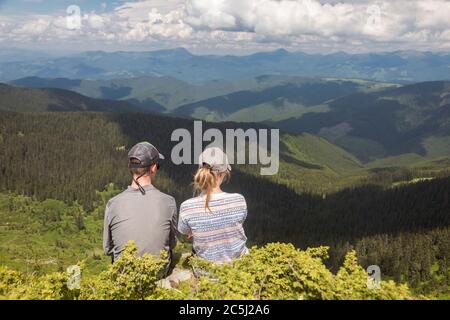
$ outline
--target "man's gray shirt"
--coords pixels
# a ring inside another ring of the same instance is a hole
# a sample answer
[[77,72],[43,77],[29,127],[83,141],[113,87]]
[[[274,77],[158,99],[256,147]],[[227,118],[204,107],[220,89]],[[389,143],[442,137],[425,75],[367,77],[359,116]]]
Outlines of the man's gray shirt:
[[175,199],[168,195],[161,192],[152,185],[143,186],[146,192],[145,196],[138,190],[130,187],[126,190],[113,198],[109,201],[106,207],[104,221],[103,246],[105,253],[113,256],[115,261],[118,258],[128,241],[133,240],[136,244],[138,248],[138,255],[148,253],[159,256],[161,250],[168,251],[175,247],[176,243],[177,209]]

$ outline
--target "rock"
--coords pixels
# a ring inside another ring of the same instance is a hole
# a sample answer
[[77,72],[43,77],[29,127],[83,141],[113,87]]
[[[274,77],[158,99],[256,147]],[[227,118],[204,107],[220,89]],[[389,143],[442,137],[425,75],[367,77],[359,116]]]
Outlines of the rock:
[[166,289],[171,289],[176,288],[179,284],[181,282],[189,280],[194,278],[194,275],[190,270],[175,268],[169,276],[159,281],[158,282],[158,286],[159,286]]

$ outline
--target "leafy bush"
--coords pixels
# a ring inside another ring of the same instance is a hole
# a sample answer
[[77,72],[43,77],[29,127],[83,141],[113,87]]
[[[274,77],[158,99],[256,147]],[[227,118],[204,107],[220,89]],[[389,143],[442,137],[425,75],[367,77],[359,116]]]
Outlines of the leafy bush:
[[139,257],[137,254],[137,248],[135,244],[129,243],[117,261],[109,267],[107,271],[103,272],[97,277],[87,279],[81,283],[81,292],[79,296],[80,299],[122,299],[120,300],[128,299],[135,300],[140,299],[144,299],[152,294],[155,290],[158,282],[166,265],[166,255],[162,254],[161,258],[156,258],[148,254]]
[[[367,275],[364,269],[356,263],[356,254],[352,251],[348,253],[344,264],[337,274],[333,275],[326,267],[323,262],[328,256],[328,247],[311,248],[303,252],[297,249],[291,244],[271,243],[261,248],[252,248],[250,252],[239,260],[235,260],[232,264],[214,265],[196,258],[193,262],[197,268],[208,270],[209,275],[201,278],[184,297],[191,299],[406,299],[411,296],[406,285],[397,285],[392,282],[382,282],[380,289],[369,289],[367,285]],[[173,298],[179,297],[180,293],[175,291]]]
[[290,244],[271,243],[261,248],[253,247],[248,254],[229,264],[214,265],[199,258],[190,259],[189,264],[206,273],[202,277],[183,282],[173,289],[165,289],[157,284],[167,263],[163,254],[160,259],[146,254],[140,257],[137,254],[137,247],[131,242],[126,248],[119,260],[97,276],[89,277],[82,277],[80,289],[71,291],[67,286],[68,275],[64,273],[54,273],[40,277],[16,272],[4,267],[0,267],[0,296],[12,299],[196,299],[367,299],[409,299],[411,295],[406,285],[398,285],[391,281],[382,281],[380,289],[370,289],[367,285],[367,275],[364,269],[357,264],[356,254],[352,251],[347,254],[344,264],[335,275],[327,269],[323,262],[328,256],[328,247],[321,247],[300,251]]
[[9,269],[4,267],[0,267],[0,296],[9,299],[44,300],[61,300],[76,299],[78,291],[68,289],[67,284],[68,277],[66,273],[62,273],[60,272],[38,277],[31,275],[26,275]]

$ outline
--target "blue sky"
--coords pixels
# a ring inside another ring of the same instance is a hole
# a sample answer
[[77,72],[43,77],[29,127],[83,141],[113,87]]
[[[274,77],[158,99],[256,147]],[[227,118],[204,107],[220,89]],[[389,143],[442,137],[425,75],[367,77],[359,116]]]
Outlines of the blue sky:
[[[113,9],[125,1],[87,0],[6,0],[2,1],[0,0],[0,13],[5,15],[26,14],[38,13],[39,14],[45,14],[57,12],[64,12],[69,5],[78,5],[90,11],[95,10],[101,12]],[[106,4],[106,7],[101,4]]]
[[[81,0],[0,0],[0,47],[12,47],[53,50],[150,50],[177,47],[184,47],[196,53],[232,53],[236,54],[275,49],[282,47],[292,51],[320,52],[325,53],[340,51],[353,52],[363,52],[409,50],[430,51],[450,51],[450,0],[340,0],[144,0],[129,1]],[[67,12],[68,5],[78,5],[81,14],[76,22]]]

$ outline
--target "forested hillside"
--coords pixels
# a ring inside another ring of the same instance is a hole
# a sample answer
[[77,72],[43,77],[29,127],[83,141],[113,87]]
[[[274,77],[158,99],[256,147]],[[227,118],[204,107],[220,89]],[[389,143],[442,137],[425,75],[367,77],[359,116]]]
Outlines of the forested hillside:
[[51,111],[86,111],[109,112],[130,112],[147,111],[128,103],[120,101],[106,100],[99,100],[86,97],[74,92],[62,89],[47,89],[19,88],[0,83],[0,110],[21,112]]
[[[69,154],[77,164],[77,174],[87,179],[88,176],[83,173],[87,170],[95,175],[94,181],[96,188],[101,188],[110,181],[111,174],[123,183],[127,182],[127,171],[117,172],[116,168],[122,166],[126,157],[126,150],[137,141],[150,140],[160,147],[163,153],[169,156],[172,148],[177,142],[170,142],[170,135],[177,128],[193,129],[193,121],[155,115],[111,114],[47,113],[4,113],[1,120],[3,134],[8,147],[2,157],[20,157],[24,153],[34,161],[40,159],[46,163],[42,172],[49,170],[59,172],[67,164],[65,160]],[[348,153],[324,140],[312,135],[282,135],[280,144],[281,154],[280,173],[268,178],[278,184],[288,185],[297,192],[312,192],[319,193],[338,190],[356,179],[349,174],[356,169],[361,169],[359,162]],[[30,191],[28,183],[36,173],[32,168],[24,168],[24,172],[9,185],[8,178],[2,181],[8,188],[20,186],[21,190],[28,189],[30,193],[44,197],[51,197],[54,191],[50,185],[37,187]],[[92,181],[85,181],[83,186],[68,186],[72,191],[65,190],[60,192],[66,199],[73,200],[77,199],[83,203],[87,203],[85,196],[76,191],[92,184]],[[216,127],[223,131],[227,128],[241,128],[246,129],[250,127],[266,128],[257,124],[249,124],[243,125],[230,123],[217,125],[204,123],[204,129]],[[190,183],[192,167],[187,170],[178,170],[168,161],[167,165],[174,169],[170,170],[183,177],[183,183]],[[259,177],[259,167],[254,165],[238,167],[250,174]],[[90,152],[93,142],[98,146],[89,163],[84,157]],[[100,163],[107,174],[100,176],[94,163]],[[12,176],[15,166],[5,167],[8,172],[5,176]],[[59,161],[49,162],[41,158],[59,159]],[[65,143],[61,143],[67,136],[72,137]],[[58,145],[58,148],[50,149],[51,145]],[[40,122],[45,122],[48,126],[41,126]],[[58,180],[58,175],[49,175]],[[361,176],[367,176],[367,172],[362,172]],[[48,140],[52,143],[42,143]]]
[[370,161],[390,156],[396,156],[408,153],[414,153],[424,156],[441,156],[450,154],[450,128],[449,124],[450,110],[450,81],[435,81],[408,85],[397,88],[389,88],[378,92],[366,93],[355,93],[326,103],[327,112],[306,113],[301,116],[270,123],[272,125],[291,132],[307,132],[318,134],[348,151],[363,161]]
[[[0,109],[14,111],[140,111],[165,113],[177,117],[194,118],[216,122],[227,121],[260,123],[292,133],[310,133],[319,136],[340,147],[364,164],[391,157],[392,163],[398,162],[402,165],[413,166],[420,162],[450,156],[449,104],[450,86],[449,81],[435,81],[403,85],[354,79],[339,79],[327,78],[321,79],[268,75],[231,81],[213,81],[201,84],[192,84],[168,77],[144,77],[128,79],[100,80],[47,79],[32,77],[12,81],[15,85],[39,88],[54,87],[63,89],[33,89],[2,86]],[[69,89],[94,98],[112,99],[115,101],[95,100],[65,90]]]
[[[426,169],[366,170],[353,158],[340,149],[333,150],[326,141],[321,142],[312,136],[282,136],[282,165],[279,177],[260,177],[252,166],[238,166],[225,190],[243,193],[248,202],[249,214],[245,227],[250,243],[257,244],[280,241],[293,243],[300,248],[323,245],[331,246],[330,259],[326,262],[334,272],[341,265],[345,252],[354,247],[364,265],[379,264],[385,275],[408,283],[421,292],[440,292],[448,286],[448,269],[450,210],[449,195],[450,179],[445,171]],[[162,153],[169,156],[174,142],[169,141],[171,132],[176,128],[192,129],[192,121],[147,114],[49,113],[3,113],[0,118],[0,187],[2,191],[29,195],[41,200],[58,199],[68,203],[35,202],[6,195],[2,209],[6,230],[17,230],[11,241],[15,245],[2,249],[1,257],[8,261],[7,265],[26,265],[24,256],[15,262],[11,257],[18,256],[16,252],[27,252],[25,239],[29,240],[25,226],[32,219],[34,231],[47,236],[36,238],[44,247],[50,243],[61,252],[58,265],[64,265],[74,247],[63,240],[65,232],[58,233],[60,228],[71,230],[84,251],[73,253],[72,260],[87,252],[96,262],[101,254],[93,248],[100,246],[97,232],[101,229],[102,207],[109,196],[96,193],[113,181],[120,189],[130,183],[125,161],[127,149],[137,141],[149,140],[160,148]],[[174,195],[178,203],[192,195],[190,184],[195,168],[191,166],[175,166],[169,161],[163,165],[156,184],[163,191]],[[346,180],[324,192],[322,186],[325,169],[331,172],[353,172],[346,178],[335,177],[336,181]],[[49,260],[44,251],[34,253],[34,261]],[[343,188],[353,179],[366,186]],[[420,176],[430,178],[417,183],[407,183]],[[218,128],[230,127],[228,123]],[[359,171],[360,177],[352,176]],[[9,205],[18,201],[19,205]]]

